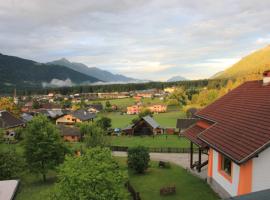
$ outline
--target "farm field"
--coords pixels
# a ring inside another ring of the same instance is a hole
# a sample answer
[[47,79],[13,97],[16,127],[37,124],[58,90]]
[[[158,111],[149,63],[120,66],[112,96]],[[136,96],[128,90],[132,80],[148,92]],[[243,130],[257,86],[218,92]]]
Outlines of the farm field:
[[180,137],[176,135],[168,135],[167,137],[164,135],[154,136],[156,137],[148,136],[142,136],[144,137],[136,136],[107,136],[110,137],[111,145],[114,146],[124,146],[128,147],[143,146],[153,148],[188,148],[190,144],[188,140],[182,137]]
[[[133,171],[129,171],[128,174],[131,185],[135,188],[136,191],[140,193],[141,198],[145,200],[187,200],[216,200],[220,198],[210,189],[206,182],[192,175],[182,168],[171,163],[171,167],[167,169],[159,168],[158,166],[158,162],[151,162],[150,167],[145,174],[136,175]],[[160,188],[174,185],[176,188],[176,194],[164,197],[165,196],[160,196],[159,192]],[[118,161],[123,169],[126,169],[126,158],[117,158]]]

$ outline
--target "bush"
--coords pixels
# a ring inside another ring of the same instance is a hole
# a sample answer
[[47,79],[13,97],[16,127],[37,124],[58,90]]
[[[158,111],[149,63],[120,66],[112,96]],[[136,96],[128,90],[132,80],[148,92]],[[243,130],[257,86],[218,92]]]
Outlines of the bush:
[[106,130],[109,128],[111,128],[111,119],[107,117],[102,117],[96,121],[97,126],[98,126],[103,129]]
[[142,146],[138,146],[138,147],[129,148],[128,151],[128,166],[130,169],[134,169],[137,173],[144,173],[144,171],[148,169],[149,165],[150,157],[149,152],[147,148]]
[[17,178],[19,175],[24,169],[24,163],[22,157],[16,153],[14,149],[10,149],[6,151],[0,151],[0,180],[5,180],[15,178]]
[[103,200],[107,199],[118,200],[123,200],[128,199],[127,197],[128,195],[123,186],[127,179],[126,173],[119,166],[117,162],[113,158],[110,150],[105,148],[93,148],[86,151],[86,153],[76,157],[67,156],[65,162],[59,167],[58,178],[58,182],[55,186],[55,190],[52,194],[52,199],[59,200],[79,200]]

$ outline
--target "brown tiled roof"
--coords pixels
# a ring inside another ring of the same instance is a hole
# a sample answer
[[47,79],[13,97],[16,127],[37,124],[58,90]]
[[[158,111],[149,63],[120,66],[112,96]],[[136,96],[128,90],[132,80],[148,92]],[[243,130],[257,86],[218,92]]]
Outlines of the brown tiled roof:
[[183,135],[191,141],[197,145],[201,147],[205,147],[206,145],[203,141],[198,138],[198,136],[201,132],[205,130],[205,129],[195,124],[196,125],[194,125],[188,129],[183,132]]
[[255,156],[270,145],[270,85],[264,86],[263,85],[262,81],[250,81],[252,82],[247,82],[235,89],[202,110],[196,113],[197,116],[206,119],[217,122],[198,136],[198,137],[205,142],[218,151],[219,151],[238,163],[242,163]]
[[22,120],[16,117],[9,112],[7,111],[0,111],[0,128],[6,129],[7,128],[11,128],[23,125],[25,123]]

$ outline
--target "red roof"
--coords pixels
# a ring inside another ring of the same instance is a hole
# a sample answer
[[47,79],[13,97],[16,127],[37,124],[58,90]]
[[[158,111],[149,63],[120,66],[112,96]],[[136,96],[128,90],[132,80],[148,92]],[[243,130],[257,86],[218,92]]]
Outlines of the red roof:
[[190,128],[184,131],[183,134],[184,136],[197,145],[201,147],[206,147],[206,144],[201,140],[197,137],[201,132],[205,130],[205,129],[195,124],[196,125],[194,125]]
[[263,85],[262,81],[250,81],[252,82],[247,82],[233,90],[202,110],[196,113],[197,116],[201,118],[216,122],[215,124],[201,133],[198,138],[205,142],[213,148],[229,157],[236,162],[240,164],[255,156],[270,145],[270,85],[264,86]]

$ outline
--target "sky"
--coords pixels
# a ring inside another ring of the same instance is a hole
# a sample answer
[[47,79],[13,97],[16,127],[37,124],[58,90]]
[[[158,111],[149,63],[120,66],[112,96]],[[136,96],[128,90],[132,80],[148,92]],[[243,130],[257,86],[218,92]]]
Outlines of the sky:
[[173,76],[183,76],[189,79],[198,79],[207,78],[216,73],[225,69],[238,61],[243,57],[256,50],[266,46],[270,43],[270,0],[264,0],[180,0],[39,0],[0,0],[0,52],[4,54],[13,55],[41,62],[47,62],[65,57],[71,61],[84,63],[90,67],[96,67],[135,78],[149,80],[166,80]]

